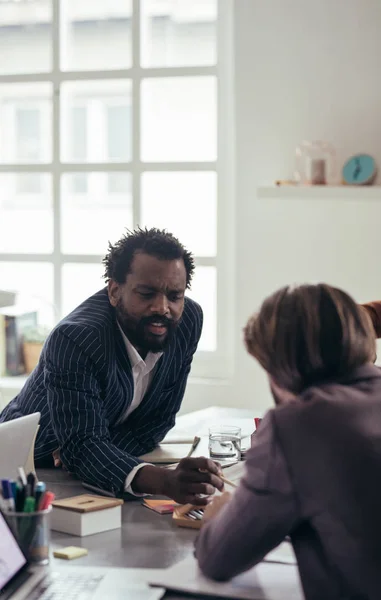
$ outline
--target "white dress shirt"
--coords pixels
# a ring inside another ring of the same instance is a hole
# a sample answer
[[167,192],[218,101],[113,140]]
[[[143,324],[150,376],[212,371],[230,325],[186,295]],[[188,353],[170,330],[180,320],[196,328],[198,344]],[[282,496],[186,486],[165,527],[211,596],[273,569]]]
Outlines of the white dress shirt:
[[[118,323],[126,348],[132,370],[134,388],[133,399],[126,411],[122,414],[118,421],[119,424],[125,422],[130,414],[139,406],[143,399],[151,384],[156,371],[158,361],[163,353],[153,353],[149,352],[146,356],[145,360],[141,357],[129,340]],[[127,493],[140,496],[146,494],[135,494],[132,490],[132,482],[136,474],[141,468],[150,463],[141,463],[132,469],[126,479],[124,488]]]

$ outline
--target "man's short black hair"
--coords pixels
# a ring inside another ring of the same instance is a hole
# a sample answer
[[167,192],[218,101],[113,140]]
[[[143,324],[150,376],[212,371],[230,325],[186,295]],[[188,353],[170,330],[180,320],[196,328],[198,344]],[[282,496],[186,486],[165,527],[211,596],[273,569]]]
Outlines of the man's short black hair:
[[132,231],[127,230],[125,235],[118,241],[114,245],[109,242],[109,250],[102,262],[105,266],[105,270],[104,277],[107,282],[111,279],[121,284],[125,283],[126,277],[131,271],[131,265],[134,257],[137,252],[142,252],[162,260],[170,260],[183,259],[186,271],[186,284],[188,289],[190,286],[195,267],[193,255],[184,247],[174,235],[166,231],[155,228],[147,229],[138,228]]

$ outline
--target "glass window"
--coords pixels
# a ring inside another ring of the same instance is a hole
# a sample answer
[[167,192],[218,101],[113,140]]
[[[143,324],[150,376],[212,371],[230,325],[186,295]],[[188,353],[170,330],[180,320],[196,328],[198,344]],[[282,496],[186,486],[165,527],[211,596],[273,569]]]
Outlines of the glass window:
[[198,346],[198,350],[211,352],[216,351],[217,347],[217,271],[215,267],[203,266],[197,266],[195,272],[191,288],[187,293],[190,297],[200,304],[203,310],[204,316],[203,332]]
[[140,0],[142,22],[141,35],[141,58],[143,67],[163,67],[203,65],[211,65],[216,63],[216,32],[217,0],[163,0],[159,2],[155,0]]
[[107,159],[112,162],[117,161],[129,161],[131,158],[131,137],[132,133],[131,112],[131,105],[125,104],[118,105],[118,104],[108,106],[106,101],[105,105],[106,113],[107,150]]
[[27,2],[0,2],[0,75],[27,73],[40,73],[50,71],[52,62],[52,46],[51,42],[52,26],[52,7],[51,0],[35,0]]
[[103,278],[104,269],[102,265],[93,264],[67,263],[63,265],[62,274],[63,304],[63,314],[66,315],[69,313],[85,300],[105,286],[105,282]]
[[[53,251],[53,217],[51,176],[46,174],[24,173],[13,174],[0,174],[0,253],[49,253]],[[0,279],[0,289],[2,284]]]
[[0,262],[0,275],[1,289],[17,292],[20,303],[38,309],[39,321],[42,324],[52,325],[57,319],[57,312],[53,302],[53,265],[49,263],[35,262]]
[[52,141],[52,133],[51,96],[52,88],[50,83],[37,83],[0,84],[0,163],[42,163],[51,161]]
[[[92,173],[86,173],[65,174],[62,179],[61,218],[61,233],[62,251],[67,254],[104,255],[107,251],[108,241],[117,241],[124,232],[125,228],[132,228],[133,224],[132,207],[131,178],[130,173]],[[72,193],[73,187],[72,177],[83,176],[86,180],[86,194]],[[110,175],[118,175],[120,192],[109,192]]]
[[131,159],[132,132],[131,119],[131,84],[130,80],[119,80],[66,82],[62,84],[61,103],[61,151],[63,162],[125,162]]
[[142,204],[141,221],[143,226],[165,228],[174,233],[196,256],[215,256],[217,251],[217,178],[214,172],[148,172],[143,174],[142,181]]
[[158,162],[173,161],[215,161],[217,156],[217,137],[216,122],[217,116],[216,79],[212,77],[168,77],[162,78],[145,79],[142,83],[142,107],[141,116],[142,138],[142,160],[147,161]]
[[63,70],[98,70],[123,69],[131,66],[131,26],[132,0],[60,0],[61,12],[61,61]]

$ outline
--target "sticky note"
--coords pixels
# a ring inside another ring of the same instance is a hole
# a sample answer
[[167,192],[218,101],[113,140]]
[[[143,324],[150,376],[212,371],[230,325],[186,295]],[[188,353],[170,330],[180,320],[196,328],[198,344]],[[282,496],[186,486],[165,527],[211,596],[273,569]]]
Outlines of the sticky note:
[[84,556],[88,554],[88,550],[84,548],[81,547],[69,546],[53,552],[53,556],[57,558],[60,558],[69,560],[77,558]]

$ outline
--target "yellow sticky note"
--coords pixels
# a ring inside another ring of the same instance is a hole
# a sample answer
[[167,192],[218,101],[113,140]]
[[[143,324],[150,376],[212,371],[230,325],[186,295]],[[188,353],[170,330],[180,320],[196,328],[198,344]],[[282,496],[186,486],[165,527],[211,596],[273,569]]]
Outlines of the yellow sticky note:
[[84,548],[80,547],[70,546],[53,552],[53,556],[57,558],[60,558],[69,560],[81,557],[88,554],[88,550]]

